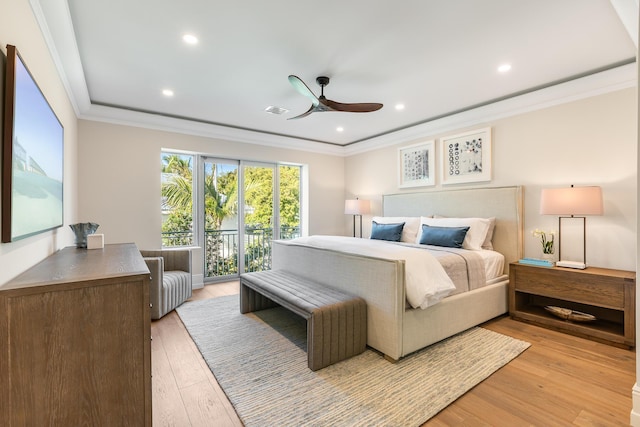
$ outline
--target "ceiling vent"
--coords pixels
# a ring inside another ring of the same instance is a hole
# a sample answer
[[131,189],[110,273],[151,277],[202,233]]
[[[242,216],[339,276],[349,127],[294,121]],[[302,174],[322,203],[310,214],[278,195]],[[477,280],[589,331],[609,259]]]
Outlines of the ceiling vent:
[[265,108],[265,110],[266,112],[271,114],[280,115],[287,113],[289,110],[288,110],[284,108],[273,106],[269,106]]

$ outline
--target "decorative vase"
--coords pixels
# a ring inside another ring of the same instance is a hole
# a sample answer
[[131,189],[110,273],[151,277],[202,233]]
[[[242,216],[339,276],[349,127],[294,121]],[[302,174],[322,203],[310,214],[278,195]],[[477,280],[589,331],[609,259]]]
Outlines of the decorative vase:
[[543,251],[542,255],[542,259],[554,263],[555,261],[555,254],[553,253],[544,253]]
[[70,227],[75,233],[75,242],[77,248],[87,248],[87,236],[95,233],[99,226],[99,224],[89,222],[87,223],[83,223],[71,224]]

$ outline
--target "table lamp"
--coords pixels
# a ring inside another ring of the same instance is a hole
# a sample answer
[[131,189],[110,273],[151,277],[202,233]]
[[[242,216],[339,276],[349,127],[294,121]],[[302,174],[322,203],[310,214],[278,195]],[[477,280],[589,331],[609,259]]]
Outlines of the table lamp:
[[370,213],[370,201],[366,200],[354,199],[356,200],[345,200],[345,214],[353,215],[353,237],[357,236],[356,235],[356,216],[360,216],[360,237],[362,237],[362,215]]
[[[559,260],[556,265],[561,267],[565,267],[583,269],[587,268],[586,257],[586,215],[603,215],[603,204],[601,187],[597,186],[577,187],[572,186],[568,188],[564,188],[542,189],[540,204],[540,214],[545,215],[559,215],[558,236]],[[563,260],[561,252],[561,228],[563,218],[581,218],[583,221],[583,258],[582,262]]]

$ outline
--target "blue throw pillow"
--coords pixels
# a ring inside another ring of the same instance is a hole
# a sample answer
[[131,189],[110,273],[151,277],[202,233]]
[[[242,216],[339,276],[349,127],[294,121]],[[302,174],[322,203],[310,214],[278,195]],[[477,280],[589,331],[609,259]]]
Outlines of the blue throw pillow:
[[424,224],[422,226],[422,233],[419,244],[421,244],[457,248],[462,248],[462,244],[467,233],[470,227],[467,226],[463,227],[445,227],[431,226]]
[[401,241],[402,232],[405,222],[394,224],[380,224],[375,221],[372,221],[371,239],[383,240],[392,241]]

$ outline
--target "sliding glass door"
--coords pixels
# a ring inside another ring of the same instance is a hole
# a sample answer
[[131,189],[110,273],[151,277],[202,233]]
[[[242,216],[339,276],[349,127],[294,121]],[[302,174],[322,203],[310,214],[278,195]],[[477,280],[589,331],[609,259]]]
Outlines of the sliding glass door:
[[226,160],[206,158],[203,161],[203,177],[202,212],[204,252],[204,267],[205,279],[235,276],[238,274],[240,237],[238,232],[239,228],[238,206],[239,194],[238,188],[239,176],[239,162]]
[[274,191],[275,165],[268,165],[252,163],[243,165],[243,182],[244,210],[243,214],[245,238],[243,240],[244,246],[244,272],[261,271],[270,269],[271,263],[271,241],[278,236],[273,232],[278,230],[274,215],[274,208],[277,204],[274,200],[276,196]]
[[294,165],[283,165],[204,158],[203,165],[202,223],[205,260],[205,281],[218,281],[237,277],[240,273],[267,270],[271,268],[271,244],[273,239],[289,239],[300,236],[300,209],[301,167]]
[[302,193],[301,188],[302,181],[301,176],[302,167],[295,165],[278,165],[278,190],[279,208],[278,213],[279,223],[279,239],[292,239],[301,236],[301,197]]

